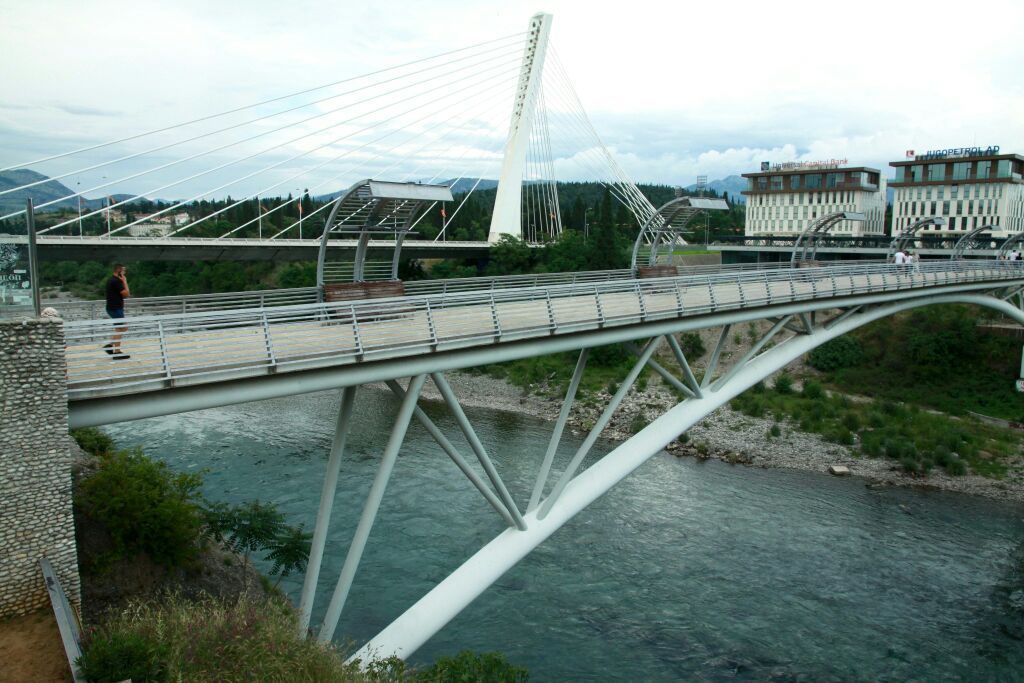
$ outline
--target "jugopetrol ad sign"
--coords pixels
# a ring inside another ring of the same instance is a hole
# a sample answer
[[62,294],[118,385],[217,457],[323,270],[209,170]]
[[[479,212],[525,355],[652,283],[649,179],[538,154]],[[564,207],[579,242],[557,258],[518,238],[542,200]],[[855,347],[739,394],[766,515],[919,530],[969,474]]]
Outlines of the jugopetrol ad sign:
[[925,154],[916,156],[916,160],[922,160],[939,159],[955,157],[986,156],[999,154],[1000,146],[976,147],[951,148],[947,149],[928,150]]
[[32,286],[28,260],[28,245],[22,242],[14,241],[9,236],[0,236],[0,315],[10,312],[31,310],[33,305]]

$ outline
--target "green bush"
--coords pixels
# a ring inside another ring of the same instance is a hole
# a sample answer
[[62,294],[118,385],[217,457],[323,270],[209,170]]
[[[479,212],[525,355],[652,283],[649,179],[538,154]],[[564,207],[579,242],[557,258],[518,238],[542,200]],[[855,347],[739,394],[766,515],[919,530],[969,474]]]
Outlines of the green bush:
[[808,380],[804,383],[801,394],[805,398],[813,400],[822,398],[824,395],[824,391],[820,383]]
[[776,379],[774,385],[774,390],[780,394],[789,394],[793,392],[793,378],[786,373],[781,373]]
[[[356,665],[347,665],[333,648],[300,636],[295,611],[291,606],[281,601],[244,595],[236,601],[226,602],[210,598],[192,601],[171,594],[158,601],[136,601],[119,611],[110,613],[103,619],[94,642],[105,639],[117,642],[132,638],[145,643],[160,643],[166,668],[165,679],[132,675],[132,681],[167,680],[200,683],[230,681],[399,681],[402,675],[390,666],[368,665],[375,671],[373,676],[362,674]],[[123,681],[130,673],[125,670],[119,678],[114,671],[108,680]]]
[[114,451],[115,445],[113,439],[99,429],[90,427],[77,429],[71,431],[71,435],[77,443],[85,452],[95,456],[105,457]]
[[126,632],[100,633],[85,640],[82,656],[77,660],[83,675],[90,683],[118,683],[129,679],[133,681],[158,683],[168,680],[168,648],[164,645],[138,633]]
[[864,353],[861,343],[857,338],[850,336],[842,336],[824,343],[810,352],[808,362],[814,367],[819,370],[828,372],[843,368],[859,365],[864,359]]
[[777,423],[772,425],[769,431],[769,435],[772,437],[777,437],[781,436],[781,428]]
[[462,651],[454,657],[442,657],[434,664],[418,673],[416,680],[422,683],[524,683],[529,680],[528,670],[511,664],[503,654],[495,652],[478,654],[470,651]]
[[109,455],[96,473],[82,482],[80,504],[85,512],[105,526],[114,544],[114,559],[144,552],[156,563],[169,567],[181,566],[194,558],[201,546],[203,524],[199,492],[201,481],[197,474],[174,474],[165,464],[148,459],[140,450],[115,452]]
[[681,348],[690,364],[701,357],[706,353],[706,349],[699,334],[695,332],[686,332],[679,335],[679,343]]

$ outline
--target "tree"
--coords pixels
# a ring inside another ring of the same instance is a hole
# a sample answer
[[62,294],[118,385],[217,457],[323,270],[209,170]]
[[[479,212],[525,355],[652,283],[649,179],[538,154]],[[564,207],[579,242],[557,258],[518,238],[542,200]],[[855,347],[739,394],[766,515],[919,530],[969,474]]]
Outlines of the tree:
[[278,575],[275,587],[279,584],[281,580],[294,572],[302,571],[307,566],[311,544],[312,534],[305,531],[303,523],[296,527],[286,527],[265,547],[268,551],[265,559],[273,563],[270,573]]
[[499,240],[490,250],[490,257],[487,272],[492,275],[502,275],[521,274],[530,272],[532,261],[531,248],[523,241],[510,234],[503,234]]

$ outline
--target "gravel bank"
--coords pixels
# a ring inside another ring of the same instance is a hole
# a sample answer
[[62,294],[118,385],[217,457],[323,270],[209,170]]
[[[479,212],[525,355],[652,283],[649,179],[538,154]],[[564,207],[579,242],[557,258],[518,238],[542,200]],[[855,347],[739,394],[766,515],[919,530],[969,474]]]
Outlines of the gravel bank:
[[[843,465],[871,487],[897,486],[952,491],[1024,504],[1024,458],[1019,458],[1006,480],[996,480],[974,475],[954,477],[937,470],[926,477],[907,476],[891,460],[862,457],[851,448],[828,442],[817,435],[800,432],[791,424],[782,422],[782,435],[774,438],[768,434],[774,420],[749,417],[723,406],[689,430],[687,443],[674,442],[666,449],[679,457],[716,458],[733,464],[769,468],[782,468],[827,473],[830,465]],[[449,373],[446,377],[463,405],[515,412],[553,421],[558,414],[561,402],[532,395],[502,380],[480,375]],[[677,400],[653,379],[645,390],[631,392],[603,432],[605,438],[620,441],[629,438],[635,429],[660,415]],[[602,391],[590,407],[577,400],[570,418],[570,428],[579,433],[586,433],[593,425],[610,396]],[[441,400],[433,383],[427,382],[422,395],[429,400]]]

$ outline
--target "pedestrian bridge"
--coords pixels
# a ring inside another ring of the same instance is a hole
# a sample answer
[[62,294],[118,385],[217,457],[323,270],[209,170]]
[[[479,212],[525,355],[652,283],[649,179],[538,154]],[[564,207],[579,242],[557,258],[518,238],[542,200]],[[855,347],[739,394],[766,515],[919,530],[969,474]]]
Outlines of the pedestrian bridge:
[[[411,376],[418,372],[454,369],[710,326],[712,318],[734,322],[899,301],[927,301],[928,297],[1018,287],[1024,283],[1024,267],[1008,261],[947,260],[923,263],[913,270],[886,264],[845,264],[826,267],[743,270],[653,279],[626,279],[619,270],[606,273],[599,279],[534,286],[498,288],[470,291],[441,291],[397,298],[340,303],[304,303],[129,317],[122,347],[132,358],[114,361],[102,348],[114,332],[115,321],[104,319],[73,321],[66,323],[69,401],[73,426],[89,425]],[[313,289],[286,291],[303,301],[316,297]]]

